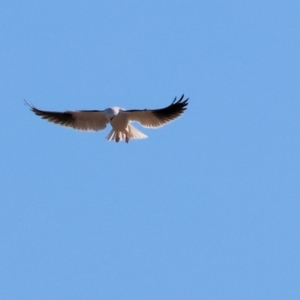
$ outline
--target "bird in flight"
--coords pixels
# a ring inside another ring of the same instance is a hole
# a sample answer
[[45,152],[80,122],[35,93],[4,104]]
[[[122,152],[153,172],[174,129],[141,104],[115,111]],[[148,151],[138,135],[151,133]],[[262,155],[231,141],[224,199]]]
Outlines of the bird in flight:
[[25,102],[36,115],[53,123],[83,131],[97,131],[105,129],[109,122],[112,127],[112,129],[106,137],[107,140],[119,142],[124,140],[127,144],[132,139],[142,139],[147,138],[147,136],[135,128],[130,122],[139,122],[143,127],[154,128],[158,128],[180,117],[186,109],[188,104],[188,98],[184,100],[184,95],[178,100],[175,99],[169,106],[159,109],[146,109],[142,110],[136,109],[130,110],[126,110],[119,107],[113,107],[102,110],[90,110],[68,111],[62,112],[46,111],[38,109],[33,105],[25,101]]

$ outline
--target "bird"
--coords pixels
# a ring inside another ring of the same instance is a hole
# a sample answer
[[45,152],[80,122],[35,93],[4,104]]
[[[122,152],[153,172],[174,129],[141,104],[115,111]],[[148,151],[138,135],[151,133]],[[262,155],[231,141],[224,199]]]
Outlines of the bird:
[[176,119],[182,115],[187,108],[189,98],[184,99],[184,94],[177,100],[176,96],[170,105],[166,107],[158,109],[134,109],[128,110],[117,107],[111,107],[104,110],[87,110],[67,111],[61,112],[40,110],[33,105],[24,100],[25,104],[29,106],[30,110],[36,115],[53,123],[78,130],[87,131],[97,131],[105,129],[109,123],[112,128],[106,138],[109,141],[113,141],[117,142],[122,141],[128,142],[133,139],[144,139],[148,137],[132,125],[131,122],[138,122],[141,126],[149,128],[159,128]]

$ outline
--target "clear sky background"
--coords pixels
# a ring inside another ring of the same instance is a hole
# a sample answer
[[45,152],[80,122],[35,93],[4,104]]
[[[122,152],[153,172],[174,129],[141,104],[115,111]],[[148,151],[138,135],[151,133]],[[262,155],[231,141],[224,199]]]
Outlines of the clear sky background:
[[[1,155],[0,226],[0,299],[191,299],[300,299],[300,100],[300,1],[114,1],[1,1],[0,20]],[[24,99],[45,110],[103,109],[116,105],[129,109],[165,107],[183,93],[190,98],[188,110],[180,119],[158,130],[141,129],[150,138],[125,144],[105,141],[108,131],[85,133],[54,125],[38,118],[24,105]]]

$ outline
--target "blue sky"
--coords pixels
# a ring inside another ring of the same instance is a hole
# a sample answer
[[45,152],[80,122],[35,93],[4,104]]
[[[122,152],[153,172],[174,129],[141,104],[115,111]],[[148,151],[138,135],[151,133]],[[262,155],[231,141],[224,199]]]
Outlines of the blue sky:
[[[300,89],[300,40],[299,1],[47,1],[2,1],[0,15],[0,77],[2,116],[0,120],[1,144],[0,235],[0,293],[2,299],[271,299],[300,299],[300,237],[299,137]],[[140,129],[150,137],[145,140],[117,144],[104,140],[108,132],[84,133],[53,125],[34,116],[23,103],[24,99],[45,110],[102,109],[115,105],[129,109],[164,107],[183,93],[190,98],[189,107],[183,117],[159,130]]]

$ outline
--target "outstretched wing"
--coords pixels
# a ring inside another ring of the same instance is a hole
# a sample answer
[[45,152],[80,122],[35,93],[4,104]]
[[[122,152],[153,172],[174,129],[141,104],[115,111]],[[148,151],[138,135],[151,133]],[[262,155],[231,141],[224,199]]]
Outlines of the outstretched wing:
[[182,95],[180,99],[176,101],[176,96],[172,103],[168,106],[164,108],[160,109],[148,110],[149,109],[141,110],[128,110],[124,111],[128,116],[129,121],[135,121],[139,122],[142,126],[147,127],[157,128],[162,126],[176,119],[181,116],[186,109],[188,104],[188,98],[184,100],[184,95]]
[[71,111],[60,112],[46,111],[38,109],[34,106],[30,104],[25,101],[25,103],[30,107],[31,111],[42,118],[54,123],[60,125],[73,128],[78,130],[89,131],[96,131],[101,130],[105,128],[109,122],[109,118],[107,116],[104,111],[93,110]]

